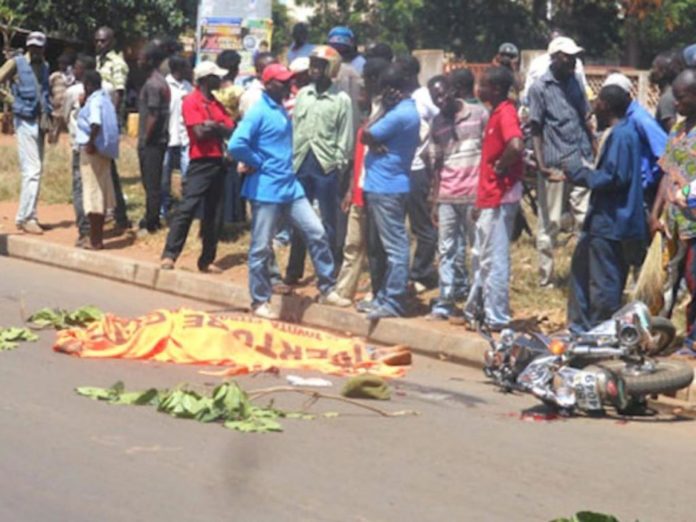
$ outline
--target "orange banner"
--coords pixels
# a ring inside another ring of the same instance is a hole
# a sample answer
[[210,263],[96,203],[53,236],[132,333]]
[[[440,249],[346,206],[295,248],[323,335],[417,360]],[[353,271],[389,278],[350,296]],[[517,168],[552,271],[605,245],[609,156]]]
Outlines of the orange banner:
[[58,332],[54,350],[81,357],[134,359],[187,364],[230,366],[223,375],[238,375],[267,370],[272,368],[312,370],[334,375],[354,375],[368,371],[384,377],[398,377],[404,375],[404,369],[389,366],[373,358],[373,351],[358,339],[344,338],[294,324],[261,319],[246,315],[215,315],[188,309],[181,309],[176,311],[158,310],[136,319],[125,319],[108,314],[85,329],[69,329]]

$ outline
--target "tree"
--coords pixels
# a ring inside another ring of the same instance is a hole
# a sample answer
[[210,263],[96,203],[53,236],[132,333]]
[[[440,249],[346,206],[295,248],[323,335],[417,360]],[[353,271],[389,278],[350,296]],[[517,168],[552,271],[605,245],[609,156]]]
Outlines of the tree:
[[310,30],[313,41],[325,41],[329,30],[336,25],[347,25],[354,31],[359,42],[363,44],[372,43],[379,41],[390,44],[396,52],[405,52],[412,48],[418,43],[415,36],[419,15],[424,4],[424,0],[383,0],[379,1],[359,0],[305,0],[297,3],[315,6],[315,15],[310,21]]
[[289,17],[287,7],[279,2],[278,0],[273,0],[272,5],[273,34],[272,37],[272,48],[275,53],[280,52],[283,48],[287,46],[291,38],[290,18]]
[[195,10],[196,0],[72,0],[68,2],[57,0],[0,0],[0,4],[24,16],[31,25],[30,29],[39,29],[52,35],[64,38],[90,42],[95,29],[103,25],[108,25],[114,29],[119,41],[123,42],[140,37],[149,37],[160,34],[177,36],[186,28],[195,25]]

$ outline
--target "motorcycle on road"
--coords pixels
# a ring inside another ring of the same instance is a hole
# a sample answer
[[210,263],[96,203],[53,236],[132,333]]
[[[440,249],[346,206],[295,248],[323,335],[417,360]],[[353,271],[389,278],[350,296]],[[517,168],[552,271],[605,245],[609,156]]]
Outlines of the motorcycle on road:
[[484,373],[505,391],[516,390],[531,393],[546,404],[567,414],[578,412],[601,415],[609,406],[620,413],[638,413],[646,411],[648,397],[659,394],[670,393],[689,386],[695,377],[692,367],[682,362],[654,358],[669,348],[676,334],[675,326],[662,318],[653,318],[644,303],[637,301],[625,306],[610,319],[588,332],[580,335],[571,334],[548,337],[534,333],[519,333],[509,329],[502,331],[499,340],[494,340],[489,332],[481,331],[492,346],[485,354]]

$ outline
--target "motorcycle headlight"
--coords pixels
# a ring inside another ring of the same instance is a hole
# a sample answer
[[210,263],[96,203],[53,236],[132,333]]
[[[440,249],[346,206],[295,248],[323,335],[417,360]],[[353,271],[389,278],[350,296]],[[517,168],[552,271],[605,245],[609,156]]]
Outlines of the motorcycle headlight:
[[560,356],[564,354],[567,350],[567,344],[563,340],[559,339],[552,339],[548,347],[548,348],[551,353],[556,356]]
[[640,343],[642,337],[642,333],[640,329],[634,324],[628,324],[624,323],[619,326],[618,335],[619,341],[623,344],[630,346],[635,346]]

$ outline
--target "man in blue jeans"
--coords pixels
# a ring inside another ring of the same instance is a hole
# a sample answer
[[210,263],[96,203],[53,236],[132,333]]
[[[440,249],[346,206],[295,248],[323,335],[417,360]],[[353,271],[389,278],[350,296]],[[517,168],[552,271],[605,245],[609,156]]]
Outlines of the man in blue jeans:
[[242,189],[242,196],[250,202],[252,207],[251,240],[248,257],[249,273],[249,283],[253,311],[256,316],[268,319],[279,319],[279,314],[270,307],[272,288],[268,262],[273,254],[272,241],[281,218],[287,219],[301,235],[309,251],[314,265],[322,303],[346,306],[343,300],[334,290],[335,283],[333,259],[324,228],[309,202],[292,168],[292,125],[282,104],[289,94],[292,72],[280,64],[271,64],[263,70],[262,79],[265,89],[260,99],[245,115],[229,142],[229,151],[233,158],[244,164],[243,171],[247,173]]
[[361,141],[370,148],[365,160],[366,176],[364,184],[364,191],[369,223],[368,240],[369,263],[374,297],[367,309],[369,319],[375,320],[404,315],[409,273],[409,238],[405,227],[406,207],[410,186],[409,174],[415,153],[420,141],[420,118],[413,99],[409,95],[409,83],[403,67],[393,63],[384,72],[380,80],[384,114],[364,131]]
[[[309,75],[312,83],[299,91],[293,113],[294,169],[308,199],[318,202],[323,226],[326,231],[330,247],[335,261],[339,261],[343,245],[337,241],[337,221],[340,210],[339,185],[351,159],[354,141],[351,98],[344,92],[339,91],[334,81],[341,64],[341,56],[334,48],[322,45],[314,48],[310,55]],[[303,276],[306,250],[301,239],[295,233],[292,238],[292,244],[285,282],[289,284],[296,284]]]
[[18,210],[15,218],[17,229],[28,234],[42,235],[43,230],[38,221],[36,212],[43,169],[44,137],[47,127],[47,122],[53,111],[49,94],[49,67],[43,56],[47,39],[43,33],[36,31],[29,34],[26,41],[27,53],[23,55],[19,54],[7,60],[0,69],[0,84],[12,80],[12,93],[13,99],[12,108],[21,176],[21,183]]

